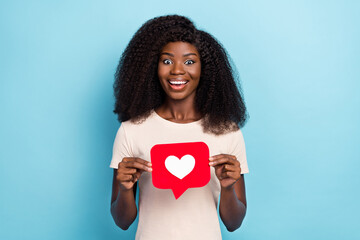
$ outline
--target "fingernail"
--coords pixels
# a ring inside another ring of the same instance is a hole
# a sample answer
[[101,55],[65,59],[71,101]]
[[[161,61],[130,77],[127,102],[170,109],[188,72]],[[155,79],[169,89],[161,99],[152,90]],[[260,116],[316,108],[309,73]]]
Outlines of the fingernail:
[[149,169],[147,170],[151,172],[152,170],[152,168],[147,168]]
[[209,160],[213,160],[213,157],[210,157]]
[[213,164],[213,162],[209,162],[209,165],[212,166]]
[[148,166],[152,166],[152,163],[150,162],[149,161]]

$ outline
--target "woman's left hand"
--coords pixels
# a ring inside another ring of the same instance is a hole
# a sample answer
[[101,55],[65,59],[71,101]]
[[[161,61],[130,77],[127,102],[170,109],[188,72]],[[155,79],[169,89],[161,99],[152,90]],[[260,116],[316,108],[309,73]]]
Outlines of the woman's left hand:
[[209,165],[214,167],[216,175],[220,182],[222,188],[224,188],[231,189],[236,182],[240,179],[241,175],[241,170],[239,161],[237,161],[236,157],[232,155],[224,154],[218,154],[220,155],[216,155],[209,158]]

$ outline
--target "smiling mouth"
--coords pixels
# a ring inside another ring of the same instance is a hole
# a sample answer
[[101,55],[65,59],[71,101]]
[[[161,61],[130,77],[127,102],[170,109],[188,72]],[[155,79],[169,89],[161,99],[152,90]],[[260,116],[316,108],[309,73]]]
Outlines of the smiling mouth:
[[178,86],[187,84],[189,81],[187,80],[169,80],[168,82],[172,85]]
[[189,81],[187,80],[168,80],[168,84],[169,83],[171,88],[174,90],[182,90],[186,85]]

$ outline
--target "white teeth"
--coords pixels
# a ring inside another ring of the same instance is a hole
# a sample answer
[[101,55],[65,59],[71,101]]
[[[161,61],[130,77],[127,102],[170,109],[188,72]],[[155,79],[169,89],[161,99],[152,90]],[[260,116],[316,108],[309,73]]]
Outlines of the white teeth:
[[188,81],[168,81],[172,84],[179,85],[184,84],[188,83],[186,82]]

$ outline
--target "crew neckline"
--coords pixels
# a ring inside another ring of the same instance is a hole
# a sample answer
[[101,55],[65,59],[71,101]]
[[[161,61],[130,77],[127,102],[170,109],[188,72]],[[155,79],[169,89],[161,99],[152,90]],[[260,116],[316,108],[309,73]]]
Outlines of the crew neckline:
[[153,115],[155,115],[155,117],[168,124],[170,124],[180,126],[187,126],[199,124],[202,120],[203,119],[200,119],[196,121],[185,123],[179,123],[168,120],[162,117],[154,110],[153,111]]

